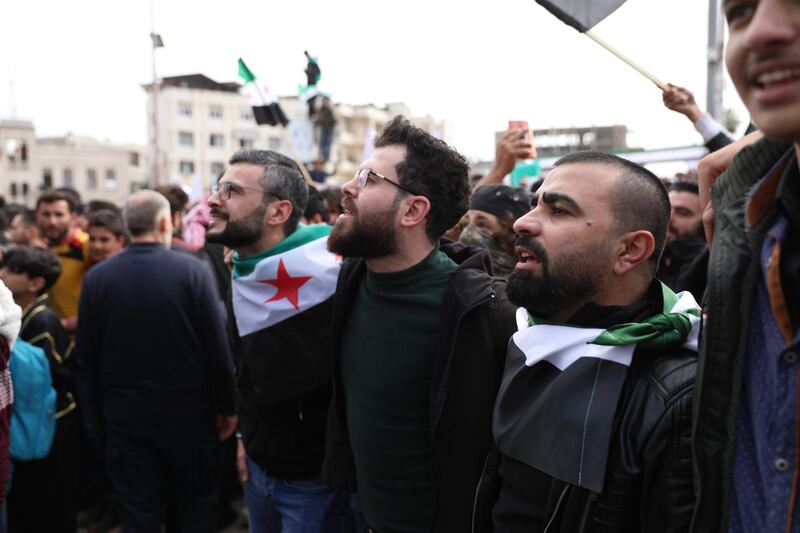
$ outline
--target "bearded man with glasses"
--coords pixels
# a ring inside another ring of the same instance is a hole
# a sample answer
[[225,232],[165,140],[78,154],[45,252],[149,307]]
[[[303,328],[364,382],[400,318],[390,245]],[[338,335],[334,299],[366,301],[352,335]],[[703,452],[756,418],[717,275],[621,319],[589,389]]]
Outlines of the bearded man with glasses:
[[212,218],[205,239],[233,248],[232,286],[228,309],[237,364],[237,413],[239,417],[237,469],[244,488],[251,532],[290,533],[330,531],[338,521],[336,492],[320,480],[327,416],[331,394],[330,356],[332,297],[341,262],[327,250],[328,224],[306,225],[299,222],[308,201],[308,188],[298,167],[291,159],[272,151],[241,150],[230,159],[230,165],[208,198]]
[[502,373],[506,344],[514,328],[513,309],[505,298],[504,281],[491,277],[491,259],[486,251],[439,239],[467,210],[470,192],[467,162],[461,154],[401,117],[394,118],[375,141],[375,151],[343,188],[342,210],[328,241],[329,249],[347,258],[341,270],[335,298],[333,332],[334,400],[329,418],[328,441],[323,476],[329,483],[358,492],[367,525],[376,532],[469,532],[475,490],[491,445],[491,411]]

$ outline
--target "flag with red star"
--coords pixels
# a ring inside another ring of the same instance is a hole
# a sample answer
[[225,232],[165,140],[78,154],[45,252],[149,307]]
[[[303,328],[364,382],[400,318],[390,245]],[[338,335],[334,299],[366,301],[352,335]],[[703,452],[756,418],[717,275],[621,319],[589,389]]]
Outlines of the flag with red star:
[[[334,293],[342,259],[327,251],[327,236],[331,227],[325,227],[324,235],[320,237],[320,227],[302,226],[298,231],[276,247],[279,253],[265,253],[263,257],[256,257],[257,262],[244,269],[235,262],[232,289],[232,300],[237,327],[240,335],[245,336],[269,327],[319,304],[331,297]],[[297,246],[286,249],[293,244]]]

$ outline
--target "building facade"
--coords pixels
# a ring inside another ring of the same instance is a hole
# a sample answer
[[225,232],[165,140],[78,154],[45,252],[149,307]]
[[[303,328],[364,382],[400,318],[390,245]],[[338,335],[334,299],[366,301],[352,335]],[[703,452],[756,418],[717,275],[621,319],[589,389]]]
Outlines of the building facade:
[[41,192],[49,188],[71,187],[77,190],[85,201],[101,199],[121,205],[132,191],[145,185],[147,178],[147,162],[144,147],[135,145],[121,145],[69,134],[58,137],[37,138],[33,124],[27,121],[5,120],[0,122],[0,146],[3,150],[0,166],[0,194],[9,202],[32,206]]
[[[148,134],[149,155],[156,164],[151,171],[159,183],[177,183],[191,188],[208,190],[224,170],[228,159],[236,151],[243,148],[253,148],[275,150],[302,161],[310,166],[317,157],[314,125],[308,117],[308,104],[296,96],[280,97],[280,104],[290,121],[285,131],[278,127],[256,124],[247,98],[239,93],[240,85],[232,82],[221,83],[199,74],[161,78],[155,93],[152,83],[143,86],[148,95],[147,111],[150,118]],[[381,107],[370,104],[363,105],[333,104],[337,121],[331,159],[327,170],[333,174],[331,181],[343,181],[349,178],[370,150],[371,142],[379,130],[395,115],[400,114],[411,117],[408,107],[403,104],[391,104]],[[444,121],[429,117],[411,118],[419,126],[446,140],[450,128]]]

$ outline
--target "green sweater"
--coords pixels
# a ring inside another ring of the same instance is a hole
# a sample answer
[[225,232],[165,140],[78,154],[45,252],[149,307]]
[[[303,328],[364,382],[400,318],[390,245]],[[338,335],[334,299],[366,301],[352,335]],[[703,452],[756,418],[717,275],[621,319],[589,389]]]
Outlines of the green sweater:
[[348,428],[355,460],[358,488],[367,524],[376,531],[398,533],[421,533],[430,531],[433,515],[433,488],[430,464],[431,433],[430,404],[433,357],[443,299],[457,265],[436,247],[422,262],[405,271],[381,274],[367,271],[346,322],[341,347],[341,372],[347,411]]

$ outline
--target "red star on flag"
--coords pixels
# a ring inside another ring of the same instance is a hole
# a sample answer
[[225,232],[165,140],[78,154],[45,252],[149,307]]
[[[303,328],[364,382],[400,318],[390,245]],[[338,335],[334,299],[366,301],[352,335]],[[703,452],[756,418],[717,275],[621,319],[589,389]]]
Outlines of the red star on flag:
[[267,303],[277,301],[285,298],[293,305],[295,309],[299,309],[298,300],[298,292],[300,288],[312,278],[312,276],[301,276],[293,277],[288,274],[284,264],[283,259],[280,259],[277,271],[277,278],[272,280],[258,280],[259,283],[270,284],[277,288],[277,293],[263,303]]

